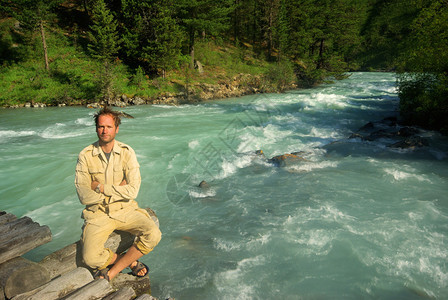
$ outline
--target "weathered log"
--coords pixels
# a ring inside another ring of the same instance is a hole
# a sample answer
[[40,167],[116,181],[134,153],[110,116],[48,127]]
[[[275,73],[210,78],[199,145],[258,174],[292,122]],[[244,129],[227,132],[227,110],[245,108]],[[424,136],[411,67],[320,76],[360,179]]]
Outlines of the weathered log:
[[[15,289],[10,291],[8,298],[15,296],[15,299],[40,299],[42,296],[45,299],[56,299],[67,295],[79,287],[68,285],[72,282],[76,285],[78,279],[71,277],[78,276],[76,272],[85,272],[80,270],[89,271],[90,278],[86,283],[92,279],[91,270],[83,262],[81,245],[80,240],[59,250],[47,256],[40,263],[34,263],[18,257],[11,261],[17,261],[14,273],[10,267],[7,272],[9,276],[14,275],[9,282],[16,282]],[[114,288],[118,290],[126,286],[132,287],[134,291],[137,295],[150,292],[150,284],[148,275],[140,278],[125,274],[119,274],[113,281]],[[131,233],[117,231],[110,236],[105,246],[115,252],[120,253],[125,252],[133,243],[135,238]],[[21,220],[8,225],[10,229],[22,227],[19,224],[36,227],[35,223],[26,217]],[[146,209],[158,226],[159,224],[157,217],[150,208]],[[2,285],[3,287],[8,279],[6,275]],[[0,267],[0,284],[2,270]],[[0,243],[0,249],[4,245]],[[35,284],[31,287],[29,283]],[[20,284],[22,290],[18,289]],[[51,278],[54,281],[48,282]],[[27,283],[26,287],[22,286]]]
[[49,272],[44,268],[40,266],[36,263],[21,257],[16,257],[0,265],[0,286],[7,298],[11,298],[16,295],[32,290],[46,283],[50,280]]
[[112,286],[110,284],[106,279],[96,279],[79,289],[63,298],[65,300],[70,300],[87,299],[92,300],[97,299],[101,299],[109,294],[113,292]]
[[32,290],[50,281],[49,272],[44,268],[36,263],[32,263],[25,267],[18,269],[14,270],[11,275],[6,282],[4,289],[5,296],[9,299],[15,296]]
[[14,270],[19,269],[28,265],[32,262],[22,257],[17,257],[1,264],[0,265],[0,287],[4,287],[10,275]]
[[157,299],[152,296],[148,294],[144,294],[142,295],[138,296],[140,297],[135,298],[135,300],[155,300]]
[[130,300],[135,298],[136,297],[136,293],[135,292],[130,286],[126,286],[111,294],[103,298],[103,300]]
[[43,258],[39,263],[49,271],[50,278],[54,278],[61,275],[73,270],[79,267],[84,267],[81,257],[76,253],[81,253],[80,250],[81,247],[79,242],[69,245]]
[[27,217],[24,217],[4,224],[0,226],[0,263],[2,263],[13,258],[20,256],[37,247],[51,241],[51,232],[48,226],[41,226]]
[[46,284],[26,293],[20,294],[11,299],[16,300],[37,300],[46,299],[44,300],[60,299],[82,287],[93,280],[92,275],[90,271],[84,268],[77,268],[53,280]]
[[[82,256],[82,249],[81,242],[79,241],[69,245],[43,258],[39,263],[42,266],[48,270],[50,274],[50,278],[54,278],[79,267],[90,269],[83,261]],[[105,247],[110,249],[114,252],[120,253],[128,249],[133,244],[134,236],[126,232],[117,232],[111,233],[111,235],[105,244]]]
[[31,218],[27,217],[21,217],[23,218],[13,220],[0,226],[0,231],[1,235],[0,238],[0,242],[2,243],[9,240],[19,234],[20,234],[27,231],[25,230],[36,225],[35,224],[35,223]]
[[18,218],[14,215],[9,213],[7,213],[4,211],[0,211],[0,225],[2,225],[6,223],[8,223],[16,219]]
[[118,290],[123,288],[127,286],[132,288],[135,291],[136,295],[147,294],[145,293],[150,294],[151,293],[150,284],[150,280],[148,275],[146,275],[142,277],[138,277],[128,274],[123,273],[119,273],[111,282],[111,284],[115,290]]

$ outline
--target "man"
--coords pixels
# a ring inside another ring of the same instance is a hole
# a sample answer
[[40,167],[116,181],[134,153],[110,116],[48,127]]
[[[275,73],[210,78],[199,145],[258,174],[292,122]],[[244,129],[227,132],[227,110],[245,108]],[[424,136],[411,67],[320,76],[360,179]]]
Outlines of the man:
[[[75,184],[80,202],[86,206],[83,212],[84,223],[82,237],[83,258],[86,264],[97,271],[97,276],[111,281],[117,274],[127,267],[131,268],[133,274],[140,277],[145,276],[149,270],[146,265],[137,260],[149,252],[160,242],[161,232],[146,210],[139,208],[137,202],[133,199],[137,197],[141,181],[139,166],[134,150],[127,145],[115,140],[121,122],[119,113],[106,107],[94,115],[98,141],[88,146],[80,152],[76,168]],[[135,235],[136,239],[134,243],[122,257],[103,246],[109,236],[115,229],[129,232]]]

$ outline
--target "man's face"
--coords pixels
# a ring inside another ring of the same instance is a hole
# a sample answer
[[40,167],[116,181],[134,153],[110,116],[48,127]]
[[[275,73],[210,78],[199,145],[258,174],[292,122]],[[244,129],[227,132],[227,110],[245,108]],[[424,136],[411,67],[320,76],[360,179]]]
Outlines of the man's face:
[[101,143],[108,143],[114,140],[116,135],[120,128],[115,126],[114,118],[110,115],[100,115],[98,119],[98,124],[96,129],[97,131],[97,135]]

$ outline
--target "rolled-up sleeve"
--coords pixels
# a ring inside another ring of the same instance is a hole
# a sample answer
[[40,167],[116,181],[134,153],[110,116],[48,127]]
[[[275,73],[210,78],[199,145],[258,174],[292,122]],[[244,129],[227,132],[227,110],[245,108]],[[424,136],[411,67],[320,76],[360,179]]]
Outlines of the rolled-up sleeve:
[[95,204],[102,203],[105,198],[103,194],[95,192],[91,188],[92,179],[87,164],[86,157],[81,153],[78,158],[78,159],[75,171],[75,185],[76,189],[80,202],[84,205],[90,205]]

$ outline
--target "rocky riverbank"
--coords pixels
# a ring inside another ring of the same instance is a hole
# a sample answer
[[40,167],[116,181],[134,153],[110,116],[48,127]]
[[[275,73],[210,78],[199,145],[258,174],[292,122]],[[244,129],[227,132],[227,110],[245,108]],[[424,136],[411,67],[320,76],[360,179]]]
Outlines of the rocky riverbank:
[[50,104],[34,102],[29,102],[24,104],[7,106],[9,108],[17,108],[21,107],[36,108],[41,108],[49,106],[62,106],[85,105],[90,108],[97,108],[106,105],[120,107],[149,104],[158,105],[178,105],[192,103],[197,103],[203,101],[236,97],[240,97],[246,95],[261,93],[281,92],[285,90],[295,89],[298,86],[293,82],[284,84],[280,86],[275,86],[271,83],[267,82],[263,76],[240,73],[231,78],[220,81],[216,84],[202,83],[193,83],[187,86],[173,79],[171,83],[179,87],[179,92],[162,92],[156,96],[152,97],[145,97],[134,95],[120,94],[109,100],[93,101],[59,102],[61,103]]

